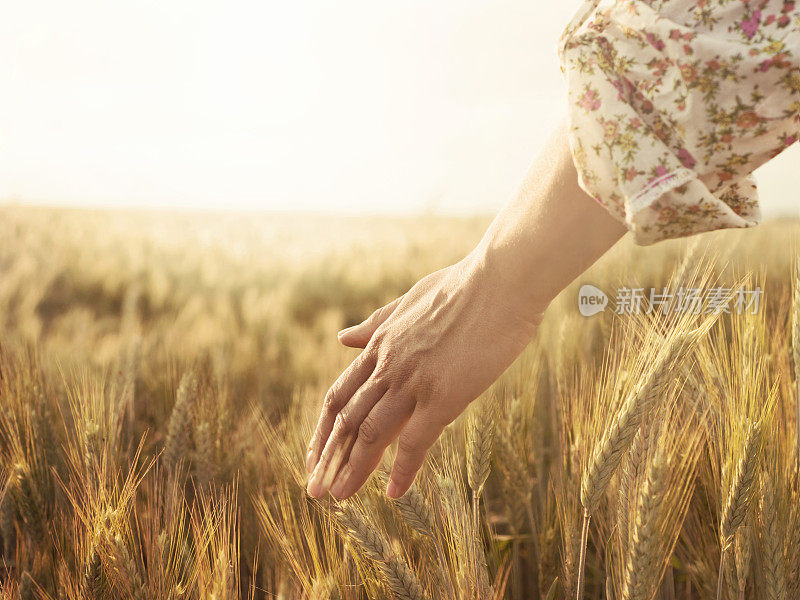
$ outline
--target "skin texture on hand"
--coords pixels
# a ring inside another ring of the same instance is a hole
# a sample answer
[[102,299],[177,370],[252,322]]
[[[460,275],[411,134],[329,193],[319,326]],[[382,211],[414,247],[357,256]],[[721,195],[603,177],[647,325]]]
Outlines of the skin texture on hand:
[[531,169],[519,191],[493,222],[480,244],[462,261],[426,276],[400,298],[373,313],[365,322],[339,333],[341,344],[365,349],[328,390],[307,454],[308,494],[318,498],[329,492],[340,500],[356,493],[379,463],[386,448],[398,438],[398,449],[386,493],[396,499],[409,489],[429,450],[444,428],[499,377],[530,341],[550,300],[619,239],[626,230],[580,189],[562,126]]
[[[426,276],[397,302],[387,306],[363,325],[342,333],[340,340],[348,346],[365,346],[365,350],[328,392],[312,445],[310,464],[314,464],[324,440],[325,446],[309,484],[309,493],[316,496],[324,492],[331,474],[341,469],[332,484],[331,493],[338,498],[347,497],[359,488],[379,462],[385,448],[399,435],[398,451],[387,492],[392,498],[403,494],[411,484],[428,448],[435,442],[444,427],[452,421],[510,365],[530,340],[536,325],[535,319],[526,319],[504,303],[488,273],[469,259]],[[352,443],[349,455],[345,450]]]

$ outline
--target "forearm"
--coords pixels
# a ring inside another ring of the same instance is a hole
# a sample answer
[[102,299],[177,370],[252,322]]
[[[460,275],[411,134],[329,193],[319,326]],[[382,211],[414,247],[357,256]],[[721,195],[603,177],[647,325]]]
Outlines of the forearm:
[[513,289],[518,293],[517,302],[533,316],[540,314],[554,297],[609,249],[627,230],[579,187],[566,136],[566,125],[562,124],[553,134],[544,150],[528,171],[519,190],[493,221],[473,255],[494,277],[500,278],[505,289]]

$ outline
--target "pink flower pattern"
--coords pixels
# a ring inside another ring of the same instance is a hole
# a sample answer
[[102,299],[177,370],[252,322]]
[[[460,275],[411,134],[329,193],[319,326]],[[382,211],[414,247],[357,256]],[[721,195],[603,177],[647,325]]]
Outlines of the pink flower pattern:
[[721,228],[755,226],[760,220],[757,192],[751,176],[752,171],[800,139],[800,13],[794,0],[586,0],[563,32],[558,52],[569,89],[569,140],[582,188],[631,229],[637,243],[645,244]]
[[741,21],[741,28],[748,40],[752,38],[757,32],[759,27],[761,15],[761,11],[755,10],[749,18]]

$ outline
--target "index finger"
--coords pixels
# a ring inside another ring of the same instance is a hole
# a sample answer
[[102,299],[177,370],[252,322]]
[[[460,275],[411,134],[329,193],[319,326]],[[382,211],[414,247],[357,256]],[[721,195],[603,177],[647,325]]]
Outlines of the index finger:
[[339,377],[325,395],[317,425],[309,443],[306,459],[306,468],[309,474],[313,471],[331,434],[336,416],[344,407],[350,399],[369,377],[375,368],[376,360],[371,352],[363,351]]

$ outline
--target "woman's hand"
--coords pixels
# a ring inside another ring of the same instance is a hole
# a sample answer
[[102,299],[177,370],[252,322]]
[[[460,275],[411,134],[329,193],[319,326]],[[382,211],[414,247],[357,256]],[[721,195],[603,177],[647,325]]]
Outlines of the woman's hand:
[[346,498],[355,493],[378,464],[386,447],[399,435],[399,447],[387,489],[389,497],[401,497],[410,486],[428,451],[443,429],[504,371],[530,340],[548,303],[566,286],[612,246],[625,233],[625,228],[581,190],[566,140],[566,127],[562,124],[530,170],[516,195],[496,217],[478,247],[465,260],[423,278],[404,296],[375,312],[366,322],[339,333],[343,344],[365,349],[328,391],[308,452],[309,494],[318,497],[329,491],[337,498]]
[[505,370],[531,340],[544,307],[525,306],[517,289],[490,273],[477,251],[462,261],[425,277],[399,299],[374,312],[365,322],[339,333],[342,344],[365,349],[328,391],[308,452],[307,467],[311,474],[307,493],[318,498],[328,491],[339,500],[356,493],[379,463],[386,447],[399,435],[399,446],[387,490],[388,497],[400,497],[409,489],[427,453],[446,425],[450,423]]

